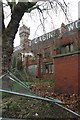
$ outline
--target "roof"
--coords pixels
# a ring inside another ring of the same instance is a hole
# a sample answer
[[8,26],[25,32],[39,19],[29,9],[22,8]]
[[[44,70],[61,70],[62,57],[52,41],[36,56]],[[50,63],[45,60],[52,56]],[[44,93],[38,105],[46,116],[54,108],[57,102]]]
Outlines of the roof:
[[13,52],[20,50],[22,50],[22,46],[20,45],[15,47],[14,46],[14,51]]

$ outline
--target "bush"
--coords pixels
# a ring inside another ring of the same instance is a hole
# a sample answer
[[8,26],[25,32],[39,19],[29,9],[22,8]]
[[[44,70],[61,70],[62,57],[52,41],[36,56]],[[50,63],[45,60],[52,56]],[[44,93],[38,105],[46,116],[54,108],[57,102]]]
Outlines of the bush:
[[12,94],[6,93],[2,93],[2,99],[10,97],[12,97]]
[[22,70],[23,69],[23,65],[22,60],[18,60],[17,64],[17,68],[18,70]]
[[16,66],[16,57],[13,57],[12,62],[12,68],[15,68]]

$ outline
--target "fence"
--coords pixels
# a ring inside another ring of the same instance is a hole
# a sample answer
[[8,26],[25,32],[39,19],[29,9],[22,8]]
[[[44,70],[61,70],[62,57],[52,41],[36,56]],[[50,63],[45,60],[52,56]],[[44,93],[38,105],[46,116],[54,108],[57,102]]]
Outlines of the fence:
[[[13,74],[9,71],[7,73],[1,76],[0,75],[0,80],[5,77],[7,76],[9,80],[10,78],[10,80],[15,82],[21,86],[25,89],[26,89],[26,94],[22,92],[23,93],[17,92],[16,92],[9,90],[4,89],[0,89],[0,93],[1,92],[12,94],[14,95],[26,97],[39,100],[47,101],[57,106],[70,113],[76,117],[76,118],[80,118],[80,115],[77,113],[69,109],[64,106],[65,104],[65,103],[57,99],[56,99],[49,97],[42,97],[35,94],[31,92],[27,85],[25,84]],[[6,119],[7,120],[6,118],[1,119],[4,120]],[[13,120],[17,120],[19,119],[15,119]]]

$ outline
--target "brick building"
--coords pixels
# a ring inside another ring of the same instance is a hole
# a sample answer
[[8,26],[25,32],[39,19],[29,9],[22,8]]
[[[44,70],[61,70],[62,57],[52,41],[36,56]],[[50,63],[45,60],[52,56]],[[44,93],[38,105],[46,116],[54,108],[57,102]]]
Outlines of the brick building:
[[[70,24],[66,25],[63,23],[61,24],[61,28],[55,30],[45,34],[32,40],[31,43],[30,47],[28,41],[30,40],[26,39],[28,40],[26,46],[25,45],[25,50],[27,53],[32,52],[33,56],[27,55],[26,59],[24,60],[26,64],[24,65],[27,65],[27,70],[28,68],[29,72],[33,69],[33,72],[36,77],[43,79],[51,80],[51,79],[55,81],[55,91],[59,93],[59,92],[64,93],[62,92],[71,93],[79,93],[80,89],[80,85],[79,84],[80,80],[79,75],[79,71],[80,53],[80,20],[78,20]],[[20,32],[20,38],[22,33],[26,33],[24,32]],[[26,42],[24,41],[22,44],[23,44]],[[22,36],[24,36],[23,34]]]
[[[79,67],[80,59],[80,22],[78,21],[74,22],[76,23],[72,23],[72,26],[74,26],[71,30],[66,29],[66,30],[60,37],[60,38],[55,41],[55,45],[57,49],[56,50],[56,56],[54,56],[54,66],[55,70],[54,75],[56,90],[57,91],[71,93],[79,93],[80,91],[80,76],[79,71],[80,71]],[[75,26],[76,24],[76,28]]]

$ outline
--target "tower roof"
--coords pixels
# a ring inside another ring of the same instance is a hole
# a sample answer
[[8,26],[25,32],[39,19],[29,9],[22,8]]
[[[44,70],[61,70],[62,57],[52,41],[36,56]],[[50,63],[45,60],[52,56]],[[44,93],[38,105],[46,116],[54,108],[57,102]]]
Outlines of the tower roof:
[[26,25],[22,24],[24,25],[21,27],[20,26],[19,33],[20,34],[24,32],[27,32],[25,33],[30,34],[30,27],[29,29]]

